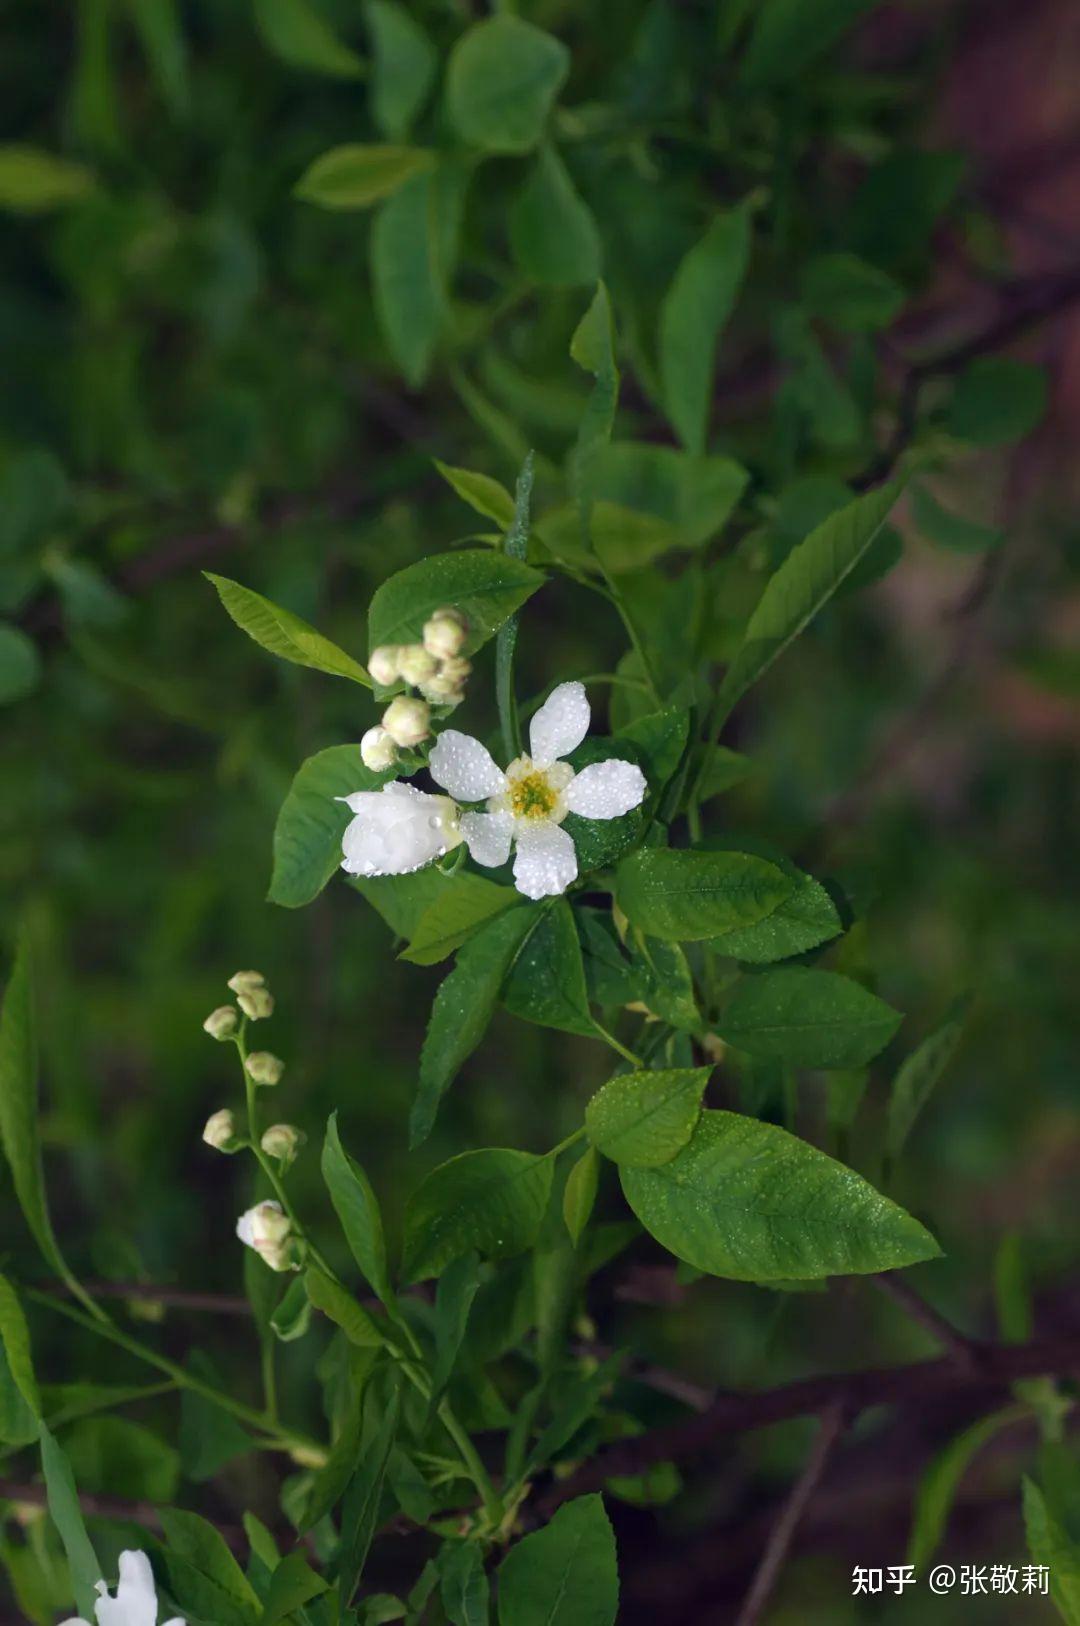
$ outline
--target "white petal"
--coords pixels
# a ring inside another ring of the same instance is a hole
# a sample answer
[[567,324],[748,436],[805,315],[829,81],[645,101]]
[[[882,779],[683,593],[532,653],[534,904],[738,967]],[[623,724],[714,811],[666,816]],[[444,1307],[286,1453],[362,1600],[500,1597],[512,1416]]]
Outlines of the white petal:
[[249,1209],[240,1216],[236,1225],[236,1235],[247,1246],[254,1247],[255,1243],[254,1230],[254,1209]]
[[517,825],[517,840],[513,879],[519,891],[533,899],[562,894],[577,877],[578,868],[574,844],[568,833],[556,824],[546,821],[528,825],[520,820]]
[[583,740],[588,730],[590,718],[590,710],[584,686],[581,682],[568,682],[558,686],[535,714],[530,725],[530,745],[532,758],[538,766],[545,766],[573,751]]
[[495,794],[505,787],[505,777],[481,742],[456,730],[448,729],[441,733],[429,759],[429,770],[433,778],[458,801],[476,802]]
[[645,795],[647,787],[645,776],[637,765],[620,759],[607,759],[587,766],[577,773],[564,794],[567,807],[572,812],[591,819],[605,820],[620,816],[639,806]]
[[136,1551],[125,1551],[120,1554],[119,1567],[120,1576],[115,1601],[103,1595],[94,1607],[99,1626],[155,1626],[157,1615],[156,1591],[150,1562],[144,1553]]
[[472,857],[478,864],[487,867],[497,867],[505,863],[509,856],[514,825],[512,817],[508,814],[492,814],[469,812],[460,817],[460,830]]
[[405,799],[424,794],[415,787],[403,781],[393,780],[377,791],[362,791],[334,799],[347,805],[354,814],[358,814],[368,809],[381,806],[380,798],[385,794],[391,797],[399,796]]
[[82,1617],[72,1617],[60,1623],[60,1626],[90,1626],[90,1623],[86,1622]]

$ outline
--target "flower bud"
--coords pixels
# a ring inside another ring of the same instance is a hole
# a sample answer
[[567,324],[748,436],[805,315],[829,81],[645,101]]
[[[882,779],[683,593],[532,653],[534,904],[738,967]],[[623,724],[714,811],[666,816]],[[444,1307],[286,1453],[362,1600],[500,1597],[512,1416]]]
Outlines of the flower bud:
[[255,986],[240,991],[236,998],[241,1009],[249,1019],[256,1020],[270,1016],[274,1008],[274,1000],[268,989],[263,986]]
[[236,994],[265,986],[266,979],[262,973],[252,970],[235,972],[226,985]]
[[216,1040],[224,1041],[234,1036],[238,1029],[239,1017],[236,1008],[230,1005],[217,1008],[209,1014],[202,1024],[205,1031]]
[[211,1115],[206,1122],[202,1136],[203,1141],[210,1146],[223,1152],[231,1153],[239,1149],[234,1116],[230,1109],[220,1109]]
[[465,683],[472,670],[471,663],[466,659],[459,657],[452,657],[442,661],[436,674],[420,687],[426,699],[435,703],[450,704],[458,704],[464,697]]
[[268,1265],[276,1271],[283,1271],[290,1268],[293,1262],[293,1250],[290,1245],[291,1237],[291,1221],[277,1202],[267,1200],[246,1211],[237,1222],[236,1233],[242,1242],[256,1250]]
[[429,654],[440,660],[445,660],[459,655],[467,639],[468,627],[466,619],[453,608],[444,607],[436,611],[425,624],[423,630],[423,646]]
[[264,1086],[274,1086],[278,1084],[284,1072],[284,1062],[270,1052],[257,1051],[248,1055],[245,1062],[246,1071],[255,1083]]
[[382,720],[382,726],[398,746],[406,748],[419,744],[428,736],[430,717],[429,706],[425,701],[404,696],[399,696],[393,700],[387,708]]
[[295,1126],[285,1123],[279,1123],[266,1128],[261,1138],[261,1148],[268,1156],[278,1159],[284,1167],[291,1163],[306,1140],[304,1133]]
[[360,752],[364,765],[373,772],[382,772],[392,767],[397,760],[398,748],[391,737],[381,725],[376,725],[366,731],[360,742]]
[[436,672],[437,666],[436,658],[421,644],[413,644],[402,647],[399,664],[400,676],[408,684],[416,686],[422,684]]
[[371,653],[368,664],[369,673],[376,684],[381,687],[388,687],[397,682],[400,675],[399,663],[401,651],[399,645],[382,645],[375,648]]

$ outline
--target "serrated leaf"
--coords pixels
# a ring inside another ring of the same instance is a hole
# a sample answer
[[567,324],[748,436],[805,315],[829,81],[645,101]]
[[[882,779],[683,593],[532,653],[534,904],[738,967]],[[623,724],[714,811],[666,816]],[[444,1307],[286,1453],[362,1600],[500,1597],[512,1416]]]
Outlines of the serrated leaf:
[[745,275],[750,249],[750,215],[744,206],[717,215],[701,240],[686,254],[662,303],[660,317],[659,359],[665,413],[689,452],[703,453],[706,441],[708,409],[713,391],[717,344]]
[[807,967],[784,967],[739,979],[716,1025],[716,1031],[730,1044],[758,1058],[814,1068],[847,1068],[863,1066],[891,1040],[902,1019],[900,1014],[858,983],[839,973]]
[[717,705],[723,717],[813,618],[857,564],[884,525],[903,485],[898,480],[865,495],[828,517],[801,543],[795,547],[770,579],[748,623],[741,646],[724,677]]
[[394,0],[365,0],[363,9],[374,52],[371,103],[373,119],[383,133],[396,140],[406,134],[426,101],[439,63],[435,48],[420,24],[405,6]]
[[445,464],[435,459],[435,467],[442,477],[466,503],[483,516],[491,519],[504,531],[508,530],[514,520],[514,498],[500,482],[485,474]]
[[539,142],[550,109],[569,70],[570,54],[558,40],[515,15],[502,13],[470,27],[454,46],[447,65],[446,104],[450,122],[463,140],[488,152],[514,154],[527,152]]
[[388,1274],[384,1233],[378,1200],[364,1170],[345,1152],[340,1140],[335,1110],[328,1120],[321,1161],[322,1174],[350,1249],[364,1277],[381,1301],[389,1307],[396,1298]]
[[266,45],[279,57],[293,67],[338,78],[357,78],[365,71],[362,59],[338,38],[311,0],[254,0],[256,26]]
[[889,1157],[894,1159],[899,1156],[914,1125],[956,1052],[970,1005],[970,999],[964,997],[954,1003],[946,1020],[905,1059],[892,1083],[888,1108],[886,1147]]
[[514,888],[501,885],[464,871],[454,876],[451,883],[421,914],[406,948],[399,957],[418,966],[436,964],[458,950],[475,931],[504,910],[521,902],[521,896]]
[[614,1534],[599,1495],[582,1496],[560,1507],[547,1525],[516,1543],[498,1570],[498,1617],[500,1626],[612,1626],[616,1619],[619,1599],[618,1569]]
[[258,1616],[261,1607],[258,1597],[218,1529],[199,1515],[185,1510],[164,1507],[160,1512],[161,1525],[166,1537],[166,1568],[173,1556],[179,1557],[208,1579],[229,1599],[244,1616]]
[[275,655],[296,664],[352,680],[371,688],[371,680],[363,666],[300,618],[250,589],[236,582],[209,572],[203,572],[217,591],[230,618],[257,643]]
[[730,1279],[760,1281],[816,1280],[829,1275],[869,1273],[899,1267],[937,1256],[938,1245],[918,1222],[852,1171],[781,1128],[732,1113],[704,1110],[689,1142],[671,1161],[655,1169],[620,1169],[625,1198],[642,1224],[668,1250],[697,1269]]
[[700,1117],[702,1097],[712,1069],[705,1067],[696,1069],[638,1070],[614,1076],[591,1098],[585,1109],[585,1124],[590,1141],[601,1153],[623,1166],[650,1168],[668,1162],[689,1140]]
[[486,1149],[463,1153],[431,1171],[410,1198],[406,1206],[403,1275],[411,1283],[439,1273],[454,1259],[474,1248],[485,1257],[504,1258],[523,1251],[536,1240],[551,1190],[553,1159],[508,1149]]
[[464,653],[471,654],[484,645],[545,581],[545,576],[528,565],[501,552],[479,549],[433,556],[410,565],[384,582],[372,599],[369,615],[370,646],[418,641],[425,622],[437,608],[447,604],[461,610],[470,624]]
[[340,798],[355,792],[376,790],[394,777],[394,768],[375,774],[364,765],[357,745],[332,746],[307,759],[297,772],[279,812],[273,835],[273,867],[267,900],[291,909],[306,905],[318,895],[341,866],[343,834],[353,815]]
[[523,272],[541,286],[568,287],[594,283],[600,273],[601,247],[599,233],[592,213],[579,195],[556,149],[545,144],[512,204],[509,216],[509,234],[514,255]]
[[461,1067],[483,1037],[517,952],[540,918],[538,912],[526,907],[505,910],[479,930],[460,950],[456,964],[437,991],[421,1053],[418,1087],[410,1119],[410,1143],[414,1148],[425,1140],[434,1122],[440,1100]]
[[334,210],[364,209],[396,192],[410,180],[434,167],[435,155],[428,151],[407,146],[351,143],[332,148],[315,159],[294,186],[294,195],[303,201]]
[[780,867],[749,853],[643,849],[620,862],[616,873],[615,898],[620,909],[632,923],[646,933],[666,941],[696,941],[757,922],[767,916],[793,891],[793,881]]
[[599,1161],[594,1147],[588,1145],[570,1171],[565,1184],[563,1198],[563,1216],[566,1227],[574,1246],[578,1246],[592,1213],[598,1189]]
[[532,929],[522,941],[507,975],[502,995],[506,1008],[523,1019],[579,1035],[594,1036],[595,1028],[589,1009],[581,947],[570,906],[564,898],[557,898],[539,909]]
[[408,939],[415,930],[424,911],[455,883],[456,876],[444,874],[435,864],[405,875],[367,878],[350,876],[347,883],[369,901],[397,938]]

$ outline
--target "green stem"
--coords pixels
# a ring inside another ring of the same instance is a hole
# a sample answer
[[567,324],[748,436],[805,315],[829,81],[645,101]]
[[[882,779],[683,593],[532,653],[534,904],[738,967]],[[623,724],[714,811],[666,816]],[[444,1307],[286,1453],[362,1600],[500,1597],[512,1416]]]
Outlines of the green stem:
[[575,1144],[585,1136],[586,1132],[584,1124],[552,1148],[546,1155],[550,1157],[554,1157]]
[[634,651],[637,655],[652,700],[658,708],[662,705],[661,697],[653,668],[645,647],[627,609],[620,590],[607,568],[597,556],[597,562],[605,583],[608,595],[622,621]]
[[599,1037],[621,1056],[630,1062],[635,1069],[643,1068],[644,1063],[641,1057],[624,1045],[612,1034],[593,1018],[593,1026]]
[[[507,762],[515,759],[521,753],[521,735],[513,682],[513,667],[518,631],[519,616],[511,615],[498,633],[496,644],[496,697]],[[524,561],[527,555],[530,503],[534,474],[534,453],[529,450],[517,479],[513,520],[504,538],[503,549],[507,556]]]
[[268,1435],[275,1448],[288,1451],[298,1447],[323,1452],[326,1448],[312,1437],[295,1430],[281,1428],[276,1419],[243,1404],[127,1334],[111,1322],[102,1323],[72,1306],[34,1289],[25,1289],[25,1297],[56,1311],[166,1374],[177,1386],[186,1389],[232,1415],[248,1426]]

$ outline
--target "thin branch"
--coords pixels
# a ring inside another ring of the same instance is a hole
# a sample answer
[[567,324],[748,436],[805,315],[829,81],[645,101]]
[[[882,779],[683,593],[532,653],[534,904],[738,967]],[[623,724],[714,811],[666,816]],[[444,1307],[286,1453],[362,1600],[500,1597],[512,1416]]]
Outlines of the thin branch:
[[[157,1529],[161,1529],[161,1511],[153,1502],[79,1492],[79,1505],[86,1516],[112,1520],[131,1521]],[[46,1488],[37,1484],[0,1479],[0,1500],[37,1507],[48,1507]],[[214,1522],[214,1526],[232,1550],[241,1554],[247,1552],[247,1538],[239,1526]]]
[[[251,1317],[252,1311],[249,1302],[244,1297],[179,1289],[151,1283],[116,1281],[90,1281],[85,1284],[87,1290],[93,1297],[118,1300],[136,1300],[162,1304],[168,1307],[230,1316]],[[63,1285],[53,1284],[39,1291],[62,1297],[71,1296]]]
[[982,1356],[982,1345],[968,1338],[923,1298],[896,1272],[885,1272],[868,1278],[872,1285],[898,1305],[909,1318],[920,1326],[966,1370],[973,1371],[979,1367]]
[[802,1471],[785,1502],[770,1533],[752,1582],[736,1621],[736,1626],[756,1626],[774,1590],[801,1521],[823,1477],[833,1453],[842,1436],[846,1420],[844,1402],[838,1398],[823,1412],[813,1446]]

